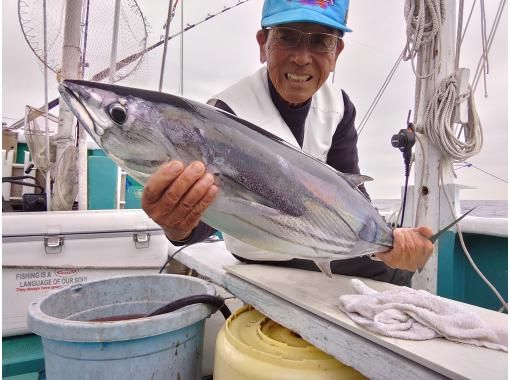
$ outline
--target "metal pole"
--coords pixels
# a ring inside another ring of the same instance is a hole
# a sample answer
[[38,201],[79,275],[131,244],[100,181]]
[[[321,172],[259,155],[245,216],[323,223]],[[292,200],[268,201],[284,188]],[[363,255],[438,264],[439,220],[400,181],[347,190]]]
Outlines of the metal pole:
[[[120,10],[120,0],[116,0],[115,4],[113,32],[112,38],[111,55],[109,77],[109,83],[114,83],[115,76],[116,70],[117,54],[118,38]],[[121,170],[119,166],[117,169],[117,181],[115,197],[115,202],[116,208],[120,208],[121,185],[120,181],[121,175]]]
[[45,104],[45,126],[46,148],[46,154],[48,162],[48,166],[46,169],[45,178],[46,182],[45,189],[46,193],[47,211],[51,210],[51,177],[49,167],[49,163],[51,155],[50,152],[49,134],[48,115],[49,110],[48,107],[48,88],[47,47],[47,15],[46,0],[43,0],[43,12],[44,34],[44,80],[45,84],[44,88]]
[[84,27],[83,40],[83,44],[82,65],[82,78],[86,77],[85,76],[86,62],[87,44],[88,36],[89,16],[90,4],[90,0],[87,0],[85,19]]
[[164,72],[165,64],[167,51],[168,39],[169,34],[171,17],[172,9],[172,5],[173,1],[171,0],[169,2],[169,3],[167,19],[165,35],[164,49],[163,54],[161,68],[159,84],[159,90],[161,93],[163,84]]
[[183,78],[184,62],[183,64],[184,56],[183,58],[184,50],[184,1],[181,1],[181,28],[180,49],[180,81],[179,92],[182,97],[183,93]]
[[121,0],[116,0],[115,5],[114,23],[113,27],[113,31],[111,51],[110,69],[109,78],[109,82],[112,83],[114,82],[114,78],[116,71],[117,50],[118,40],[119,19],[120,11],[120,6]]

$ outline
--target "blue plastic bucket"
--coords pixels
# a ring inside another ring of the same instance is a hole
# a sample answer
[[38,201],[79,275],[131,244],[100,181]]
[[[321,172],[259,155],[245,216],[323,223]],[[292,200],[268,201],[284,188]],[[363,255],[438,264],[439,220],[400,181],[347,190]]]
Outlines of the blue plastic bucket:
[[28,311],[28,325],[31,330],[42,337],[47,378],[52,380],[85,379],[131,379],[135,380],[152,379],[199,379],[201,374],[201,360],[205,320],[212,312],[211,306],[201,304],[191,305],[170,313],[146,318],[126,319],[146,314],[177,299],[192,295],[204,294],[215,295],[215,287],[202,280],[188,276],[172,275],[147,275],[115,277],[76,285],[56,291],[30,305]]

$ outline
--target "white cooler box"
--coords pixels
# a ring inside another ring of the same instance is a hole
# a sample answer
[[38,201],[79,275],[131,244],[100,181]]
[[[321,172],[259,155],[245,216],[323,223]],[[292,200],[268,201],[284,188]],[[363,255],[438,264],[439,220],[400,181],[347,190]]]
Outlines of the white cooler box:
[[103,210],[99,211],[82,211],[30,213],[2,213],[2,336],[8,336],[29,333],[26,323],[26,313],[28,305],[35,299],[40,297],[52,290],[92,280],[113,276],[135,274],[155,274],[166,261],[168,253],[168,242],[161,228],[156,224],[141,210]]

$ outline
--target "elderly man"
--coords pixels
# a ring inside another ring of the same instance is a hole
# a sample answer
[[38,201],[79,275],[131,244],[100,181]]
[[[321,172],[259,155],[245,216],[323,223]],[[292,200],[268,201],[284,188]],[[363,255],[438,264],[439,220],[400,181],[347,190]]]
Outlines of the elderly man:
[[[262,12],[261,30],[255,33],[260,52],[260,61],[265,65],[255,73],[235,84],[213,98],[209,103],[245,119],[269,131],[342,172],[359,174],[356,131],[354,126],[355,108],[345,91],[338,92],[326,83],[344,46],[343,34],[352,31],[346,26],[348,0],[317,0],[301,1],[265,0]],[[144,211],[163,228],[169,240],[176,246],[200,241],[215,231],[199,219],[214,199],[218,189],[212,176],[201,162],[195,162],[186,167],[180,162],[172,161],[159,169],[146,184],[142,202]],[[332,273],[360,276],[402,285],[409,285],[412,273],[425,264],[434,249],[427,238],[433,234],[427,226],[415,229],[395,229],[394,234],[394,248],[388,252],[376,254],[377,258],[362,257],[331,262]],[[225,235],[226,246],[239,260],[317,270],[313,262],[301,259],[289,259],[277,253],[260,250]],[[368,197],[363,186],[360,190]]]

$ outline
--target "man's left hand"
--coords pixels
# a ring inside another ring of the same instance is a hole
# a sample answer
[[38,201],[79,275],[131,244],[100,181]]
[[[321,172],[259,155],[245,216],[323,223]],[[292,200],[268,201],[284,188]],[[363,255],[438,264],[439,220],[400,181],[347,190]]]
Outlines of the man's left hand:
[[424,266],[433,252],[433,244],[428,238],[434,234],[430,228],[422,226],[417,228],[398,228],[393,231],[394,243],[393,249],[389,251],[374,254],[389,267],[407,270],[413,272],[417,270],[421,270]]

